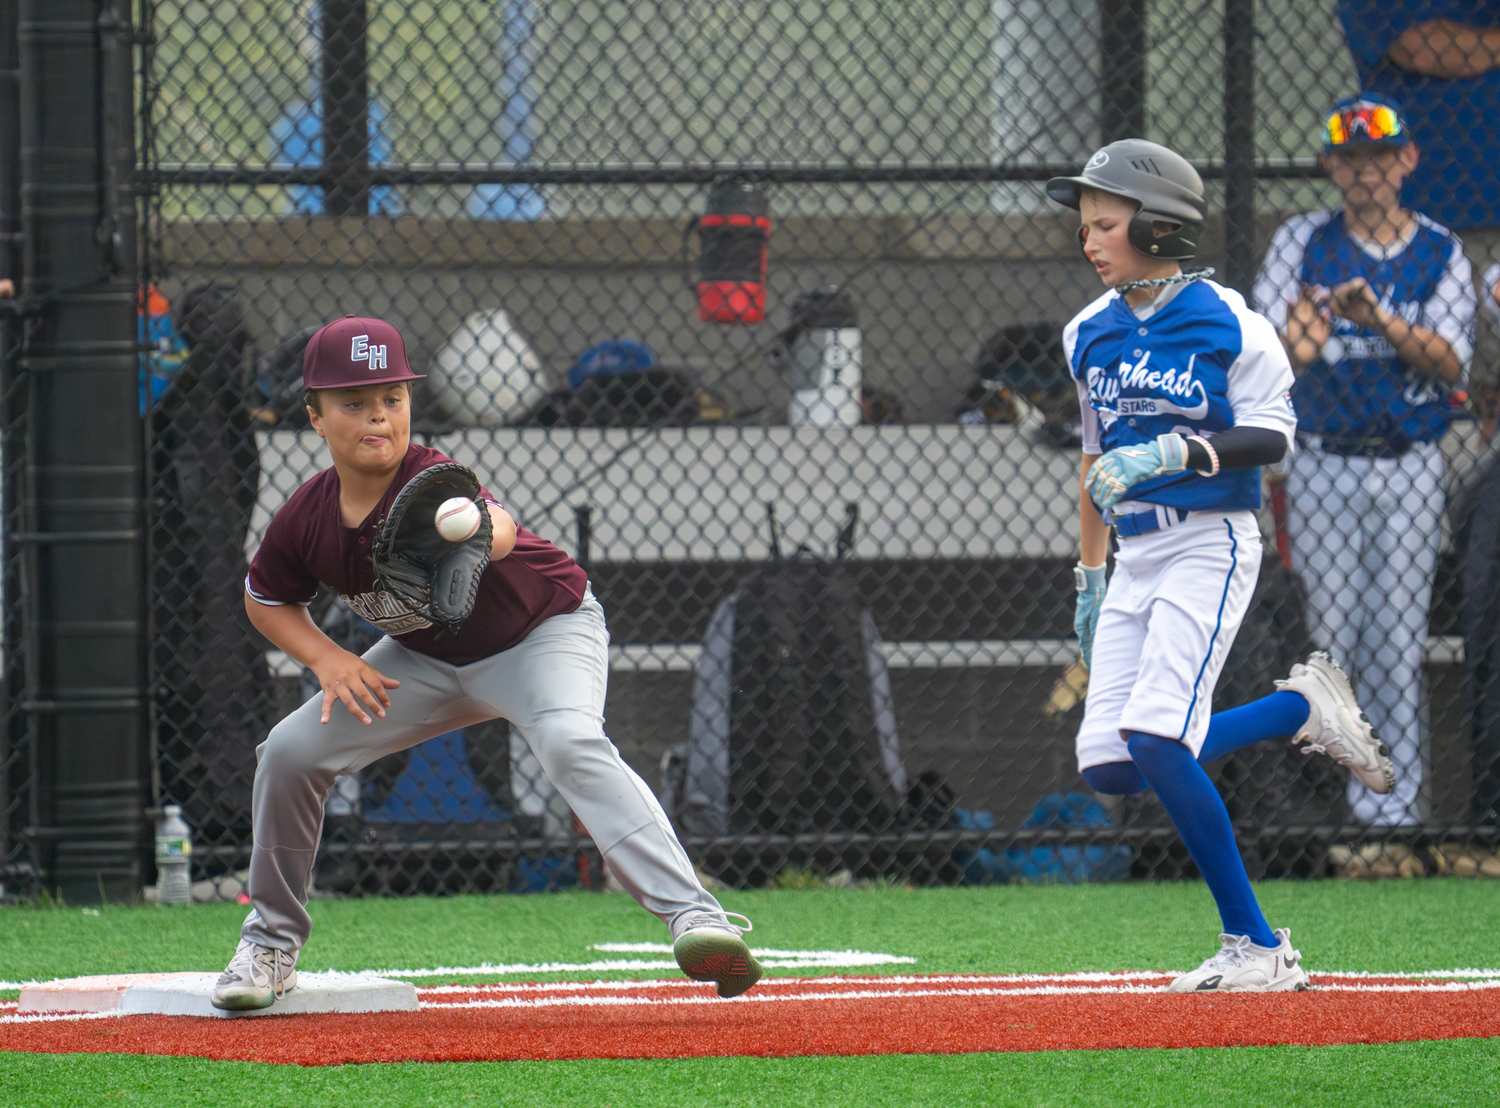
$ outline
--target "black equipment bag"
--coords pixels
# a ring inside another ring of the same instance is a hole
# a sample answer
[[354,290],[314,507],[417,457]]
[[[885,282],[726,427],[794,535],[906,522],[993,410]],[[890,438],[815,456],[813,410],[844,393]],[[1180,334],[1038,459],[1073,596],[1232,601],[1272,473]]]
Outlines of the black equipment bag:
[[901,811],[906,791],[885,658],[877,629],[843,566],[800,557],[773,561],[750,573],[714,613],[696,669],[690,743],[667,757],[665,805],[686,832],[699,834],[879,832],[891,829]]

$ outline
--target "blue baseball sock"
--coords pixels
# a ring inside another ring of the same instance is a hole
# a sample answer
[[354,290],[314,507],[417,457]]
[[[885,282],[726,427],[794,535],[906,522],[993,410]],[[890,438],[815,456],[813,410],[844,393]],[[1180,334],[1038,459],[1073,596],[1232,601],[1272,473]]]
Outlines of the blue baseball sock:
[[1226,807],[1207,774],[1185,745],[1173,740],[1131,731],[1126,740],[1133,761],[1165,807],[1217,903],[1225,933],[1249,935],[1255,945],[1275,948],[1279,944],[1258,906],[1236,844]]
[[[1205,765],[1238,749],[1267,739],[1290,737],[1307,721],[1310,710],[1308,703],[1300,693],[1280,691],[1264,698],[1211,716],[1205,743],[1197,759],[1200,765]],[[1134,763],[1122,761],[1093,766],[1081,771],[1086,783],[1097,792],[1114,795],[1127,795],[1143,791],[1150,786]]]
[[1308,702],[1299,692],[1279,691],[1259,700],[1211,716],[1205,743],[1198,756],[1198,762],[1205,765],[1245,746],[1269,739],[1291,737],[1307,721],[1310,710]]
[[1082,770],[1083,779],[1095,792],[1112,795],[1129,795],[1145,791],[1149,786],[1133,761],[1119,761],[1092,766]]

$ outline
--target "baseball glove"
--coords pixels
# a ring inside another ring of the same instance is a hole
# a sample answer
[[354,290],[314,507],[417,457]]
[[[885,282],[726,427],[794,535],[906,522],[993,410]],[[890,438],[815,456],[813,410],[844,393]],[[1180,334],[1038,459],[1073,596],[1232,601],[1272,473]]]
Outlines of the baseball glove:
[[481,520],[476,534],[461,542],[448,542],[436,531],[435,518],[438,507],[446,500],[460,496],[479,501],[482,488],[473,472],[460,463],[446,462],[421,471],[402,488],[381,525],[371,554],[378,588],[396,597],[411,613],[420,615],[435,625],[450,629],[458,627],[472,611],[483,572],[489,564],[493,530],[491,518],[481,501]]

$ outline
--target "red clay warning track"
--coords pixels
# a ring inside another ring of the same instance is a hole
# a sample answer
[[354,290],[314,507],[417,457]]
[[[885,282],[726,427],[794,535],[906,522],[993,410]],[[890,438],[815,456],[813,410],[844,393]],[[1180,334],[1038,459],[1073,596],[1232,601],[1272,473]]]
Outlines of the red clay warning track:
[[1064,977],[863,977],[767,979],[745,998],[720,1002],[709,987],[680,981],[459,985],[420,989],[422,1011],[357,1015],[304,1015],[240,1020],[147,1016],[19,1017],[12,1006],[0,1010],[0,1051],[134,1053],[312,1065],[370,1062],[833,1055],[1294,1044],[1321,1045],[1500,1036],[1500,981],[1432,980],[1314,975],[1315,990],[1288,994],[1176,996],[1160,991],[1167,978],[1153,974]]

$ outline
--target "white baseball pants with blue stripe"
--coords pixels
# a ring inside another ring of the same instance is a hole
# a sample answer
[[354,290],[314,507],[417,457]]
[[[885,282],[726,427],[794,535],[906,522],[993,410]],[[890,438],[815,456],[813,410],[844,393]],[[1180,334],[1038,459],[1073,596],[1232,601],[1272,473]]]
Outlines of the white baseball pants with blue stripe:
[[1250,603],[1262,560],[1262,542],[1254,514],[1248,511],[1220,512],[1191,512],[1187,519],[1152,533],[1121,539],[1096,630],[1085,715],[1077,740],[1079,768],[1131,760],[1123,733],[1135,731],[1182,741],[1197,757],[1207,736],[1214,687]]
[[1312,639],[1351,670],[1361,707],[1390,751],[1399,776],[1393,792],[1384,796],[1373,793],[1351,777],[1348,795],[1356,817],[1374,826],[1420,823],[1419,797],[1423,776],[1424,730],[1423,665],[1432,590],[1441,536],[1443,458],[1437,444],[1418,444],[1398,459],[1335,456],[1311,446],[1299,450],[1288,474],[1288,525],[1295,565],[1307,585]]

